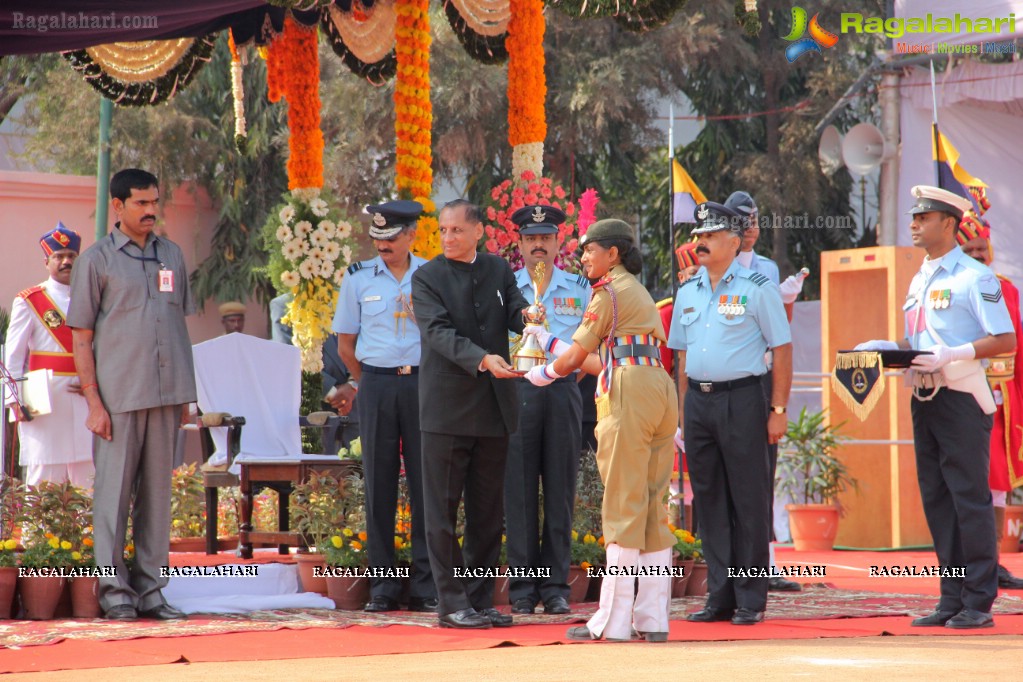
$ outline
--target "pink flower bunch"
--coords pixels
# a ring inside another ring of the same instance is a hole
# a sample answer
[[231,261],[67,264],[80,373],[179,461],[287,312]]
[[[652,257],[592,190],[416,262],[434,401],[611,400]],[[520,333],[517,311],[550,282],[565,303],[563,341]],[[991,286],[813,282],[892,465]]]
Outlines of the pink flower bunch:
[[516,271],[523,266],[523,259],[519,249],[518,226],[511,221],[511,216],[523,206],[535,204],[549,205],[564,211],[567,217],[566,221],[559,229],[558,240],[560,248],[555,262],[557,266],[572,272],[579,272],[579,262],[576,253],[578,241],[576,228],[578,213],[576,204],[567,198],[567,194],[563,187],[555,184],[551,178],[538,178],[531,170],[523,171],[519,183],[507,179],[492,189],[490,196],[491,203],[486,204],[485,243],[487,251],[505,258]]

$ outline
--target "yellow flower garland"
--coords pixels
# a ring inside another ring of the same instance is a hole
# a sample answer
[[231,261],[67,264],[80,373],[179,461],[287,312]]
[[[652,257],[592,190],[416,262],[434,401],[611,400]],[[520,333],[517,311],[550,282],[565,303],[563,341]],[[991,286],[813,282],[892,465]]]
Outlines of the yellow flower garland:
[[[396,84],[394,93],[396,144],[396,183],[399,194],[406,193],[423,205],[427,214],[432,214],[435,209],[432,199],[432,105],[430,99],[430,48],[431,42],[428,0],[397,0],[395,7],[397,18],[395,51],[397,60]],[[413,248],[415,254],[430,259],[440,251],[436,218],[426,214],[418,223],[417,238]]]
[[545,63],[543,44],[545,25],[542,0],[510,0],[511,17],[509,22],[506,43],[508,54],[508,83],[507,87],[509,142],[513,149],[513,177],[519,178],[524,171],[531,171],[538,176],[542,174],[543,143],[546,135],[545,100],[546,96]]

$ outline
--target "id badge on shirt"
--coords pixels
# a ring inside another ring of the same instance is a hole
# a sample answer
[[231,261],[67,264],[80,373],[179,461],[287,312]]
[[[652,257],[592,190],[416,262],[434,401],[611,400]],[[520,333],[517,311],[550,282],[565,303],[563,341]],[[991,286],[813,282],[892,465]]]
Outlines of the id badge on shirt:
[[174,293],[174,271],[166,269],[161,269],[158,273],[158,290],[162,293]]

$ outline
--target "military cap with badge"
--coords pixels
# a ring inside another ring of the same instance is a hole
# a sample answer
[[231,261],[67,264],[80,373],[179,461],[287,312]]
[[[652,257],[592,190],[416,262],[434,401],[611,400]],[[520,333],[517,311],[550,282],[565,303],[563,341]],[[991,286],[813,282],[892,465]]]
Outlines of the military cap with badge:
[[371,223],[368,233],[371,239],[378,240],[390,240],[396,238],[402,230],[414,226],[424,209],[423,205],[418,202],[409,200],[394,200],[375,205],[366,205],[365,210],[371,217]]
[[52,230],[44,235],[40,240],[41,247],[47,257],[51,256],[54,252],[67,249],[76,253],[80,252],[81,242],[81,236],[76,232],[64,226],[62,222],[58,222],[57,226]]
[[510,218],[519,228],[519,235],[542,234],[556,234],[560,231],[558,226],[564,223],[567,215],[561,210],[555,207],[547,205],[526,205],[514,212]]
[[698,204],[694,212],[698,226],[692,230],[692,235],[704,234],[727,230],[741,237],[747,228],[748,218],[741,213],[723,204],[708,201]]

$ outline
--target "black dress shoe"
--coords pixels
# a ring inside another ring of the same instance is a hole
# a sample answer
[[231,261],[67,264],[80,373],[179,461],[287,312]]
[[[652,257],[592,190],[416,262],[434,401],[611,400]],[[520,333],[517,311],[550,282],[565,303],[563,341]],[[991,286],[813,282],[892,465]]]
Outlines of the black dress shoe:
[[704,608],[703,610],[693,613],[687,615],[686,620],[692,622],[721,622],[731,620],[735,612],[730,609],[722,609]]
[[764,612],[746,608],[739,608],[731,619],[732,625],[751,625],[761,623],[764,619]]
[[964,629],[973,629],[993,627],[994,623],[991,613],[972,609],[964,609],[949,619],[945,624],[945,628]]
[[150,609],[140,611],[139,615],[145,618],[160,620],[180,620],[187,619],[187,615],[183,612],[174,608],[167,604],[163,604]]
[[486,629],[492,627],[490,619],[486,616],[479,613],[472,607],[451,613],[439,616],[439,627],[467,629]]
[[998,565],[998,587],[1006,589],[1023,589],[1023,579],[1014,576],[1008,569],[1001,565]]
[[544,600],[544,613],[552,615],[561,615],[571,613],[571,609],[567,600],[561,596],[557,596]]
[[795,581],[791,581],[779,576],[770,577],[768,588],[771,591],[796,592],[801,591],[801,585]]
[[409,601],[408,610],[415,612],[427,612],[436,613],[438,609],[438,600],[435,598],[430,598],[410,597]]
[[476,611],[488,620],[493,627],[509,627],[513,625],[513,618],[509,615],[503,614],[495,608],[490,607],[488,608]]
[[364,607],[364,611],[372,613],[394,611],[399,610],[399,605],[397,601],[388,597],[382,595],[372,596],[370,601]]
[[915,619],[911,622],[911,626],[919,627],[938,626],[943,626],[953,617],[957,612],[937,610],[930,614]]
[[515,601],[511,609],[512,613],[519,614],[534,614],[536,604],[531,600],[527,598],[520,598]]
[[132,621],[138,618],[137,610],[129,604],[121,604],[112,607],[104,612],[104,618],[109,620]]

